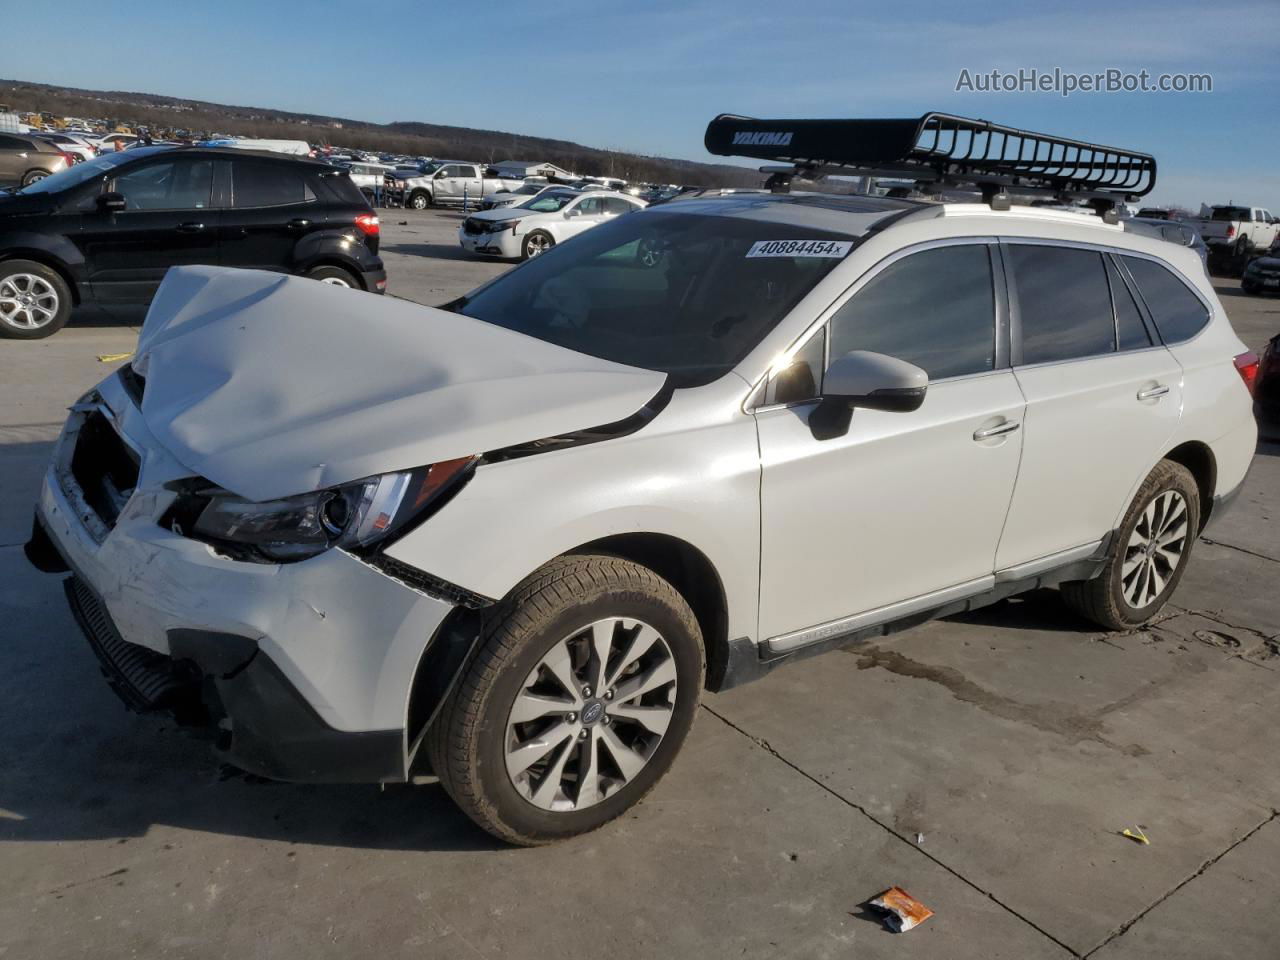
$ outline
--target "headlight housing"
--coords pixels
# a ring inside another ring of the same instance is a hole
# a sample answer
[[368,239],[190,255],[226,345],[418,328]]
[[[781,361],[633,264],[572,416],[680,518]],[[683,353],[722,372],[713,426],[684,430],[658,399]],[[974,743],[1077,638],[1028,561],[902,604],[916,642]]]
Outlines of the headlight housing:
[[159,522],[169,530],[212,545],[217,551],[235,559],[263,563],[286,563],[308,559],[336,546],[359,554],[377,550],[422,522],[471,476],[479,456],[470,456],[405,471],[389,473],[314,492],[263,502],[251,501],[202,481],[185,481],[176,500]]
[[518,219],[514,220],[507,220],[491,222],[488,227],[488,232],[493,233],[503,232],[509,229],[513,231],[520,221]]

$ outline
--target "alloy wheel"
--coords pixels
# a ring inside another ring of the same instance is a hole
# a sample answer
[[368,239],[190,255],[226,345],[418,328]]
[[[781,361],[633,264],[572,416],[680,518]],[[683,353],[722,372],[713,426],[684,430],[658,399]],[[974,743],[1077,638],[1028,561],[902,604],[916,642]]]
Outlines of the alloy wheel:
[[26,331],[36,330],[52,322],[57,314],[60,304],[58,292],[48,281],[38,275],[27,273],[17,273],[0,278],[0,321],[14,329]]
[[1188,506],[1182,494],[1174,490],[1166,490],[1155,497],[1141,514],[1127,544],[1121,570],[1121,585],[1125,601],[1135,609],[1142,609],[1154,602],[1164,590],[1184,557],[1189,541],[1189,522]]
[[528,255],[531,258],[539,255],[549,249],[550,245],[548,238],[539,234],[534,234],[529,237],[526,242]]
[[346,288],[351,288],[351,284],[345,280],[339,277],[325,277],[320,280],[321,283]]
[[535,806],[550,811],[580,810],[598,804],[631,782],[648,765],[673,718],[676,702],[677,669],[669,644],[655,628],[637,619],[613,617],[595,622],[557,642],[526,677],[510,709],[506,723],[505,758],[508,775],[519,794]]

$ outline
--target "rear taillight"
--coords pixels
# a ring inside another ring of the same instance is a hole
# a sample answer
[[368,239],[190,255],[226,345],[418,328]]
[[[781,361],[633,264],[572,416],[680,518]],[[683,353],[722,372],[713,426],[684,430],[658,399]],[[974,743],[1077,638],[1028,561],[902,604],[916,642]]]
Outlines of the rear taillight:
[[74,165],[80,158],[73,154],[65,152],[61,152],[61,156],[65,160],[68,167]]
[[1253,395],[1258,375],[1260,363],[1258,356],[1252,352],[1246,352],[1234,357],[1234,365],[1251,396]]
[[1234,236],[1235,230],[1234,225],[1228,225],[1226,229],[1226,234],[1225,234],[1228,239]]
[[379,218],[373,214],[360,214],[355,217],[354,222],[355,226],[366,236],[376,236],[380,234]]

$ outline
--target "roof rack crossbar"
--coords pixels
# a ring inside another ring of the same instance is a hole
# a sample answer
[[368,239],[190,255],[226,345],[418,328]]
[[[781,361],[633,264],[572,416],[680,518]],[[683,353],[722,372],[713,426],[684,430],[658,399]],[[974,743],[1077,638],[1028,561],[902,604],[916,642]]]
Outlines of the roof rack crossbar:
[[998,182],[1014,188],[1047,188],[1063,195],[1119,195],[1133,200],[1151,191],[1156,180],[1156,163],[1152,155],[935,112],[916,119],[850,120],[763,120],[723,114],[708,124],[705,140],[708,151],[716,155],[749,157],[795,164],[797,175],[810,175],[817,171],[848,174],[854,170],[891,169],[902,179],[942,180],[952,184]]

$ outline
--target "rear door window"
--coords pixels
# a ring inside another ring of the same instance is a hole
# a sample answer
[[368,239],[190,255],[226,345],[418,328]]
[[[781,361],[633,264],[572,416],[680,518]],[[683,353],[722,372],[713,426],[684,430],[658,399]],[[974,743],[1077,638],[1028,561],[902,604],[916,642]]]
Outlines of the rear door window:
[[1021,330],[1022,364],[1032,364],[1070,360],[1114,352],[1116,348],[1116,334],[1110,292],[1102,254],[1089,250],[1043,245],[1013,244],[1008,247],[1017,299],[1017,313]]
[[1107,267],[1115,313],[1118,350],[1142,349],[1151,346],[1151,340],[1136,303],[1113,262],[1108,258]]
[[831,358],[837,358],[852,350],[873,351],[905,360],[924,369],[932,380],[991,371],[995,361],[995,313],[989,248],[982,244],[946,245],[912,254],[889,265],[835,312],[830,322]]
[[302,170],[287,164],[248,159],[234,159],[233,164],[233,206],[239,208],[290,205],[314,200],[315,196],[306,182],[306,175]]
[[1204,304],[1191,290],[1188,285],[1167,268],[1151,260],[1124,255],[1123,261],[1130,272],[1164,342],[1177,343],[1190,339],[1207,325],[1210,315]]

